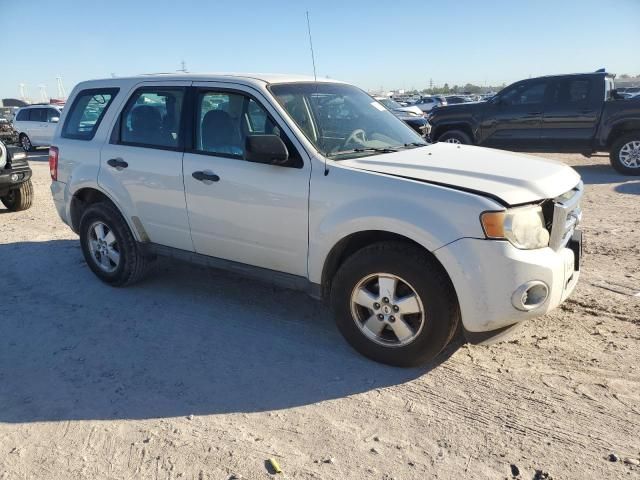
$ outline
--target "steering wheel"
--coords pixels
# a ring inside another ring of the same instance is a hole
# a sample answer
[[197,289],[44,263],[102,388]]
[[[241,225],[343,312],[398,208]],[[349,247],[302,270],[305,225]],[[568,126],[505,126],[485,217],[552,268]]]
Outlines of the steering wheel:
[[365,130],[361,129],[356,129],[348,136],[344,144],[345,147],[350,144],[350,143],[355,142],[359,143],[363,145],[367,142]]

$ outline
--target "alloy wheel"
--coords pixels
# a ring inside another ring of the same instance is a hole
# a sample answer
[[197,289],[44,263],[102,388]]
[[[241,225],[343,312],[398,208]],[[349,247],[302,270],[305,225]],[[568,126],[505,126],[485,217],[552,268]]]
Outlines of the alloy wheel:
[[425,311],[421,300],[415,289],[405,280],[395,275],[386,273],[376,273],[365,277],[357,283],[351,294],[351,311],[353,319],[362,333],[375,343],[389,347],[401,347],[413,342],[421,332],[425,323]]
[[630,168],[640,168],[640,140],[634,140],[627,143],[622,146],[619,152],[619,160],[625,167]]
[[120,250],[115,236],[112,230],[103,222],[97,221],[92,224],[89,228],[89,248],[93,259],[98,267],[102,270],[108,273],[113,273],[118,267],[120,263]]

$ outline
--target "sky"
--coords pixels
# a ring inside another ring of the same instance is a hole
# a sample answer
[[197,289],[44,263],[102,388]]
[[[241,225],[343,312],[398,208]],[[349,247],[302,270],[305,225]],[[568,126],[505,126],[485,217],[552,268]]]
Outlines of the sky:
[[323,1],[239,0],[234,1],[94,0],[88,1],[0,0],[1,45],[0,98],[19,97],[19,83],[25,83],[28,96],[39,99],[39,85],[46,85],[48,96],[57,97],[56,77],[61,76],[68,94],[77,82],[89,79],[177,71],[183,60],[190,72],[252,72],[313,74],[305,13],[309,10],[318,76],[345,80],[366,89],[425,88],[431,83],[498,85],[533,76],[595,70],[602,67],[613,73],[640,74],[640,0],[441,0]]

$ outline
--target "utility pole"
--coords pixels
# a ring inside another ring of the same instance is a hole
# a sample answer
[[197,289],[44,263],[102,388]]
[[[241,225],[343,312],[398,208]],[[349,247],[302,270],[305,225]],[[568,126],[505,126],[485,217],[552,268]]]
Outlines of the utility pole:
[[26,102],[27,101],[26,94],[26,87],[25,83],[20,83],[19,85],[20,91],[20,95],[22,100]]

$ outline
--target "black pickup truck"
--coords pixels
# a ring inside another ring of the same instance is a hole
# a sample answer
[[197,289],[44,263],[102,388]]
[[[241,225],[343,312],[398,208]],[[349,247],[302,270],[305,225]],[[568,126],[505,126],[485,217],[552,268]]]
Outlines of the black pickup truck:
[[428,119],[432,126],[431,134],[432,140],[476,145],[522,151],[540,151],[581,153],[588,156],[597,151],[609,152],[612,166],[621,173],[629,175],[640,175],[640,99],[623,99],[616,94],[612,74],[600,71],[592,73],[548,76],[523,80],[509,86],[487,101],[446,106],[433,109]]

